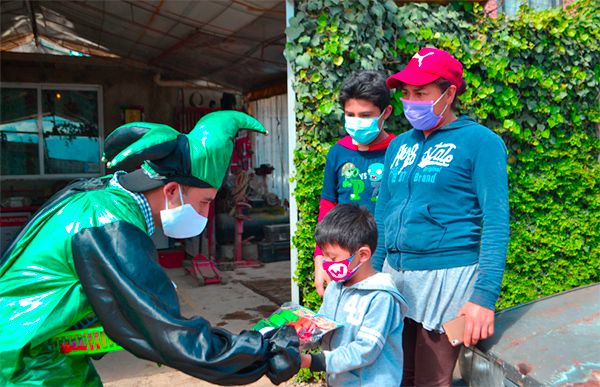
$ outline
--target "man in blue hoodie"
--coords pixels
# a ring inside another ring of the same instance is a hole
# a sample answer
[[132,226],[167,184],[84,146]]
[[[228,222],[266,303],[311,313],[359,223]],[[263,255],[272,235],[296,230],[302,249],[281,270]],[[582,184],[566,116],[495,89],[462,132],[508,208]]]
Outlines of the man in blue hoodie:
[[400,291],[407,299],[409,308],[403,334],[404,356],[404,385],[419,386],[449,386],[459,350],[451,345],[445,335],[441,324],[458,316],[465,316],[464,344],[469,346],[493,334],[495,304],[500,293],[509,235],[509,215],[505,145],[498,135],[466,116],[457,117],[453,110],[456,99],[465,89],[462,64],[447,52],[433,48],[422,48],[403,70],[387,79],[388,88],[401,88],[404,113],[413,128],[393,140],[386,154],[383,177],[375,213],[379,234],[377,249],[373,257],[375,270],[391,273]]
[[332,209],[316,227],[315,238],[324,255],[323,268],[334,282],[327,286],[319,313],[344,325],[324,338],[321,346],[324,351],[318,354],[306,354],[302,356],[301,367],[309,368],[313,371],[326,371],[328,386],[399,386],[402,378],[402,336],[404,315],[406,304],[404,299],[397,289],[389,274],[375,272],[370,262],[371,254],[375,250],[377,241],[377,229],[374,218],[367,209],[353,204],[340,204]]

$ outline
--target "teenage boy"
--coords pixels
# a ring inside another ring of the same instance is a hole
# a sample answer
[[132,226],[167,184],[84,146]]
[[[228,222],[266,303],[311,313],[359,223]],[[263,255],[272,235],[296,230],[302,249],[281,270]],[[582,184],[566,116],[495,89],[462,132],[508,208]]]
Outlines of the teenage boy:
[[402,338],[403,322],[406,302],[395,286],[390,275],[375,272],[370,262],[371,254],[375,250],[377,241],[377,229],[373,215],[365,208],[350,204],[342,204],[333,208],[316,227],[315,238],[324,255],[323,268],[334,282],[327,287],[319,313],[344,325],[325,337],[321,344],[322,353],[302,355],[301,367],[326,372],[328,386],[355,386],[360,385],[377,386],[399,386],[402,379]]
[[[341,203],[351,203],[366,207],[370,212],[374,212],[382,176],[385,152],[395,135],[384,131],[384,122],[392,113],[389,90],[386,85],[386,79],[383,74],[372,71],[363,71],[352,74],[343,84],[339,99],[344,111],[344,126],[348,135],[339,140],[330,150],[327,156],[318,219],[319,223],[332,208]],[[320,296],[324,295],[324,283],[330,280],[321,268],[322,252],[316,245],[315,254],[315,287]]]

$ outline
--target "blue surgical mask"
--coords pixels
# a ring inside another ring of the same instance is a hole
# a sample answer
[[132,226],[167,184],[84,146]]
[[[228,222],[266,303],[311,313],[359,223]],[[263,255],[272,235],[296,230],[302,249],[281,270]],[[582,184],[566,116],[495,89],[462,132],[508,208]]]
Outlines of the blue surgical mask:
[[161,210],[160,213],[163,231],[166,236],[178,239],[184,239],[199,235],[204,229],[207,223],[207,218],[197,213],[195,209],[189,204],[184,203],[180,185],[179,188],[179,192],[182,205],[178,207],[170,209],[168,207],[168,201],[165,196],[165,210]]
[[376,139],[380,132],[379,121],[385,111],[379,116],[374,118],[366,118],[345,116],[345,129],[350,136],[357,142],[366,146]]
[[429,130],[435,128],[440,123],[447,108],[448,104],[447,103],[442,112],[439,116],[434,113],[434,107],[445,94],[448,89],[445,90],[436,101],[423,102],[419,101],[412,101],[404,99],[401,99],[403,106],[405,116],[415,130]]

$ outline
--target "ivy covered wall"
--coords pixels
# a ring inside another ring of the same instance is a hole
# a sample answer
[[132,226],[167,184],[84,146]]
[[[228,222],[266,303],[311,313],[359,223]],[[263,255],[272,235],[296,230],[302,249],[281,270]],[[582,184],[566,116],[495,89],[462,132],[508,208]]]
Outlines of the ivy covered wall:
[[[511,238],[499,309],[600,280],[600,141],[596,134],[600,117],[599,93],[600,77],[600,1],[577,0],[565,10],[560,8],[539,12],[523,9],[516,18],[487,18],[479,5],[453,3],[448,6],[421,4],[398,6],[391,0],[296,0],[296,13],[286,32],[290,40],[285,52],[295,74],[297,147],[295,151],[296,183],[295,197],[298,205],[299,220],[293,240],[299,255],[296,275],[304,305],[316,307],[322,302],[313,287],[313,233],[316,222],[326,154],[329,148],[343,133],[343,111],[336,98],[343,81],[351,72],[364,69],[380,70],[389,75],[398,71],[422,46],[433,46],[452,52],[464,65],[468,90],[460,99],[460,112],[472,116],[501,136],[508,148],[511,219]],[[393,95],[395,117],[387,121],[387,129],[397,133],[408,130],[398,95]]]

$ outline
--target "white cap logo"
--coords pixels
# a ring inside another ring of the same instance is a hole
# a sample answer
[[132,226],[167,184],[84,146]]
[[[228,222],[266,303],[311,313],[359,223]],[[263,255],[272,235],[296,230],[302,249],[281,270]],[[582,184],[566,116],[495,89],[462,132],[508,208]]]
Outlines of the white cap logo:
[[422,56],[417,53],[415,54],[414,55],[412,58],[416,58],[418,61],[418,66],[421,67],[423,59],[430,55],[433,55],[434,53],[435,52],[430,52]]

